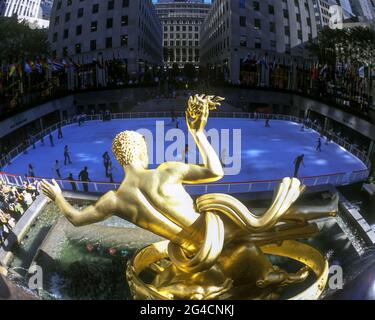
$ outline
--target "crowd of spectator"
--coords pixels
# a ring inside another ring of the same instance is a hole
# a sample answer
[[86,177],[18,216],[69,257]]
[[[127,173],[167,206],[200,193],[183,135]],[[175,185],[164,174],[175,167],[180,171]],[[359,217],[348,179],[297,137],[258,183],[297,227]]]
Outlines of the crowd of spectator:
[[0,244],[2,244],[5,240],[23,214],[28,209],[35,199],[39,194],[38,189],[37,182],[33,182],[29,183],[25,182],[22,187],[11,186],[6,184],[0,180]]

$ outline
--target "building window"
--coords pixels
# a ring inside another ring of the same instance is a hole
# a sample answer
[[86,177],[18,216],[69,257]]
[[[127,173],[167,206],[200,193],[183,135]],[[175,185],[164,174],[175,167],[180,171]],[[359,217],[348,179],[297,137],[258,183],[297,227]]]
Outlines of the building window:
[[123,0],[122,5],[124,7],[129,7],[129,0]]
[[246,16],[240,16],[240,20],[239,23],[241,27],[246,27]]
[[275,22],[270,22],[270,32],[275,33],[276,31],[276,27]]
[[99,12],[99,4],[94,4],[92,8],[92,13],[94,14]]
[[240,46],[245,47],[247,46],[247,39],[246,35],[241,35],[240,38]]
[[63,38],[66,39],[69,37],[69,30],[68,29],[64,29]]
[[82,25],[78,25],[76,28],[76,35],[81,35],[82,33]]
[[254,11],[260,11],[260,3],[258,1],[254,1],[253,4]]
[[96,32],[97,30],[97,21],[93,21],[92,23],[91,21],[91,32]]
[[121,25],[123,26],[127,26],[128,24],[128,16],[126,15],[127,16],[122,16],[121,21]]
[[56,42],[57,42],[58,34],[55,32],[53,35],[53,40],[51,41]]
[[123,35],[122,34],[121,39],[120,43],[121,41],[121,46],[127,46],[128,44],[128,35],[126,34],[127,35]]
[[91,40],[90,43],[90,51],[95,51],[97,47],[96,42],[96,40]]
[[274,15],[275,14],[275,10],[273,5],[269,5],[269,13],[270,15]]
[[111,1],[108,1],[107,9],[109,10],[113,10],[114,8],[114,0],[109,0]]
[[106,27],[107,29],[111,29],[113,26],[113,18],[107,18],[106,23]]
[[70,16],[71,16],[70,12],[69,12],[65,14],[65,22],[71,21],[70,20]]
[[84,12],[84,8],[79,8],[77,13],[77,17],[80,18],[83,16]]
[[254,22],[254,29],[259,30],[261,29],[261,20],[259,19],[255,19]]
[[106,37],[106,48],[109,49],[107,48],[112,48],[112,37],[108,37],[107,39]]
[[81,52],[81,44],[79,43],[75,45],[75,52],[76,54],[80,54]]

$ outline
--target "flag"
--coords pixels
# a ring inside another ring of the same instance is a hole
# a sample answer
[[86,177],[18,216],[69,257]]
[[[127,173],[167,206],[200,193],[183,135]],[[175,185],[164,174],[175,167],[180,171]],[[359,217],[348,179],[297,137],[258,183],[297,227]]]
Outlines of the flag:
[[358,76],[361,78],[365,78],[365,66],[361,66],[358,71]]
[[19,64],[18,65],[18,74],[21,78],[23,75],[23,68],[21,63]]
[[15,74],[16,68],[15,64],[12,64],[9,68],[8,74],[10,78],[11,77]]
[[35,65],[35,68],[38,74],[41,74],[43,72],[43,68],[41,63],[39,62],[41,61],[37,61]]
[[24,66],[24,70],[26,74],[30,74],[32,73],[32,69],[30,65],[28,64],[30,63],[25,62]]

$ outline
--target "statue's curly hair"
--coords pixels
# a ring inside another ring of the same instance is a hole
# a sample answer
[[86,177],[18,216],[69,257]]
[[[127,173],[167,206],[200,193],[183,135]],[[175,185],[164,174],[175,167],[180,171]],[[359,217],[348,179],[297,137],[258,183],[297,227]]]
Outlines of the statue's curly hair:
[[112,146],[112,151],[115,156],[117,160],[122,166],[132,164],[136,160],[138,160],[140,155],[147,154],[147,146],[144,137],[140,134],[134,131],[125,131],[118,134],[113,141]]

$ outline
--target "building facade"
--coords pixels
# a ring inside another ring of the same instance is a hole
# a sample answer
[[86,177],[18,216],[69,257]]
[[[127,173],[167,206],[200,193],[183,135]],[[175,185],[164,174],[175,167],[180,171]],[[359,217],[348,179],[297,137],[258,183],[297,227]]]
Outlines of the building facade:
[[79,1],[65,0],[55,0],[53,6],[49,34],[49,40],[53,54],[56,58],[61,59],[68,58],[82,64],[89,63],[95,60],[99,61],[118,60],[124,61],[128,73],[135,77],[147,69],[162,64],[162,26],[156,13],[155,8],[151,0],[83,0]]
[[201,34],[201,63],[202,67],[217,66],[223,69],[226,74],[226,80],[237,83],[240,77],[240,67],[243,60],[253,58],[271,63],[276,60],[289,59],[293,56],[304,57],[307,53],[303,44],[317,36],[317,26],[314,7],[312,0],[273,0],[265,1],[241,0],[237,1],[221,0],[215,0],[212,5],[212,9],[202,25]]
[[163,56],[164,64],[170,67],[175,63],[181,66],[188,63],[199,65],[200,59],[200,28],[212,5],[206,3],[202,0],[159,0],[156,6],[157,13],[163,25]]
[[[17,15],[18,19],[27,21],[30,24],[35,26],[39,28],[48,28],[49,24],[49,18],[43,15],[43,11],[42,2],[45,2],[47,0],[0,0],[0,16],[11,17]],[[50,1],[50,5],[52,4]]]
[[330,7],[332,4],[332,2],[328,0],[313,0],[313,4],[315,13],[315,17],[318,31],[322,30],[325,26],[329,25],[330,17],[331,19],[331,14],[329,13]]

